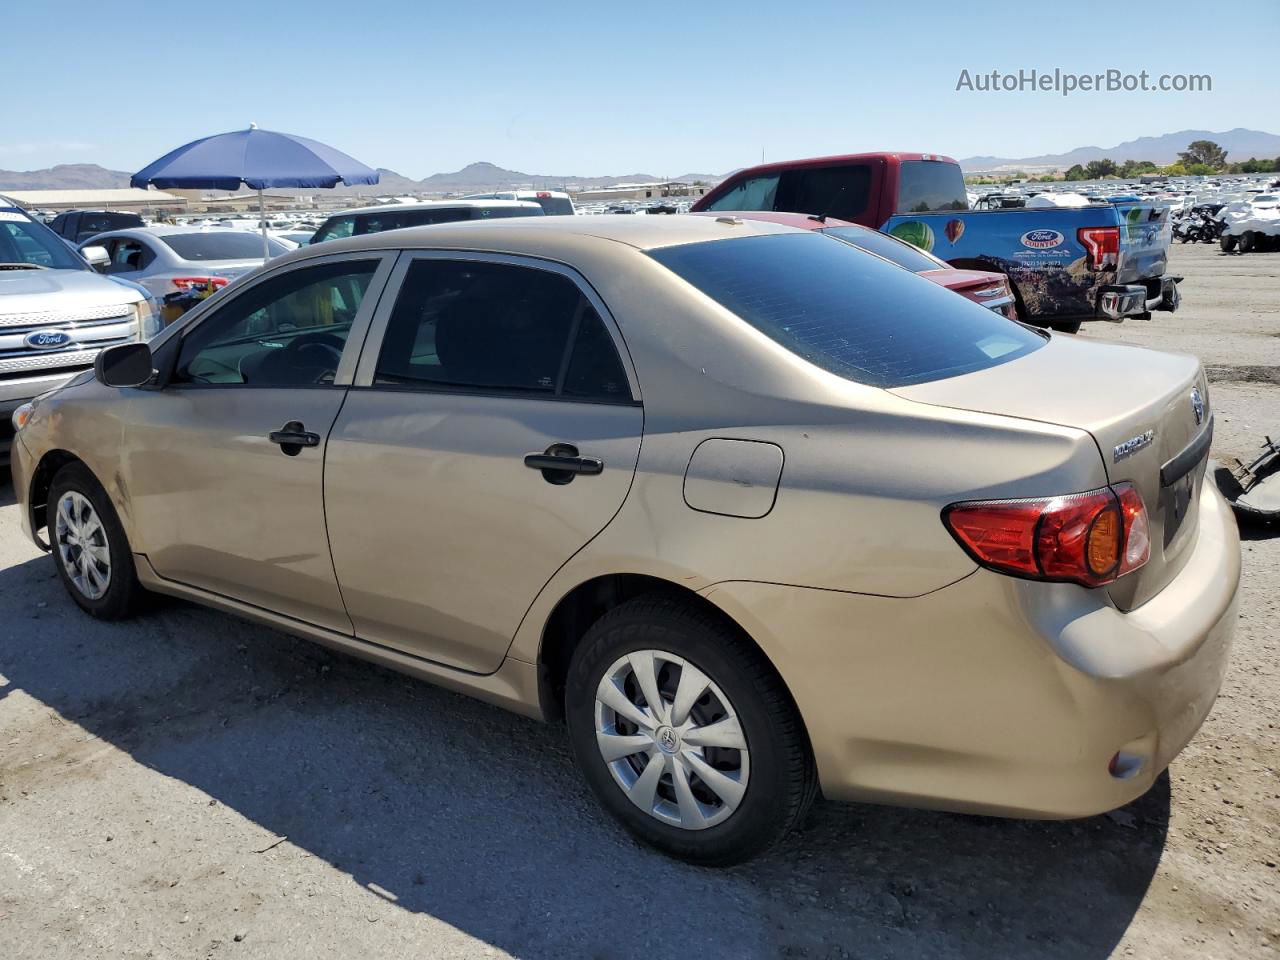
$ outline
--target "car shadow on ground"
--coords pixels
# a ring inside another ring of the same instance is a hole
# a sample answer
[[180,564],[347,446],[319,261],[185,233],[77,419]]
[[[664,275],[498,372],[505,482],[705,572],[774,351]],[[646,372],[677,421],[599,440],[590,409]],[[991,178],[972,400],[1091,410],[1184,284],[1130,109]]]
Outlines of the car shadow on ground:
[[0,606],[9,628],[0,628],[0,698],[21,690],[158,773],[186,782],[406,910],[430,915],[518,957],[1019,957],[1103,958],[1112,952],[1145,895],[1164,846],[1171,795],[1167,776],[1140,800],[1114,815],[1073,822],[1019,822],[880,807],[820,804],[801,831],[753,864],[720,872],[674,863],[628,840],[599,812],[576,773],[559,726],[542,725],[260,627],[181,603],[161,601],[145,618],[119,625],[90,622],[66,598],[47,557],[0,569]]

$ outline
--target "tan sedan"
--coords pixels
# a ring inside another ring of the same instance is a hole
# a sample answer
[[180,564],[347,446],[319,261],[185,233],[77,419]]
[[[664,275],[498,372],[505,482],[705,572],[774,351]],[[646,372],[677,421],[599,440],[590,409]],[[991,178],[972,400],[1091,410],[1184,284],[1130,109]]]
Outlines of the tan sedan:
[[1212,424],[1204,375],[1196,359],[1037,333],[835,239],[770,223],[697,217],[567,217],[439,226],[360,237],[300,250],[231,285],[153,341],[102,353],[96,371],[18,411],[15,480],[29,533],[48,548],[71,596],[88,614],[111,619],[132,613],[150,590],[251,618],[542,719],[564,719],[581,770],[602,804],[639,837],[680,858],[719,865],[747,859],[787,834],[820,789],[827,796],[1030,817],[1076,817],[1111,809],[1141,795],[1199,728],[1219,689],[1234,624],[1241,555],[1233,518],[1204,474]]

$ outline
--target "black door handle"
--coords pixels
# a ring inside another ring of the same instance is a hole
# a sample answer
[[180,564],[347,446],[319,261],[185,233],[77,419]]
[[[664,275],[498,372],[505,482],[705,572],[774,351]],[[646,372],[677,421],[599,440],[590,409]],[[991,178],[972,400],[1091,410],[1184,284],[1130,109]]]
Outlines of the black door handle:
[[304,425],[298,421],[290,421],[283,426],[281,430],[271,432],[268,436],[269,441],[279,445],[283,453],[290,456],[296,456],[305,447],[318,447],[322,438],[317,433],[306,431]]
[[550,483],[561,485],[571,482],[576,475],[599,475],[603,470],[603,461],[593,457],[582,457],[575,446],[565,443],[556,443],[549,446],[543,454],[527,454],[523,460],[526,467],[541,471],[544,479]]

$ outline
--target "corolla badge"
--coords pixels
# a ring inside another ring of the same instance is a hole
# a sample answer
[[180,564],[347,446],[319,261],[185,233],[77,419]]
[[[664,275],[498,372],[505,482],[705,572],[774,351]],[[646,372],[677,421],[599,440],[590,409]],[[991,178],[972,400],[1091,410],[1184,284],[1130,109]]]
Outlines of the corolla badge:
[[1206,411],[1206,405],[1198,387],[1193,387],[1190,393],[1190,400],[1196,424],[1199,425],[1203,423]]
[[62,331],[55,331],[45,330],[43,331],[35,331],[26,335],[23,341],[28,348],[44,350],[67,346],[73,342],[71,335]]
[[1148,430],[1142,434],[1131,438],[1115,446],[1113,452],[1113,462],[1119,462],[1151,444],[1154,437],[1154,430]]
[[1023,246],[1033,249],[1046,249],[1056,247],[1063,243],[1065,238],[1063,234],[1055,230],[1049,229],[1036,229],[1024,233],[1019,240]]

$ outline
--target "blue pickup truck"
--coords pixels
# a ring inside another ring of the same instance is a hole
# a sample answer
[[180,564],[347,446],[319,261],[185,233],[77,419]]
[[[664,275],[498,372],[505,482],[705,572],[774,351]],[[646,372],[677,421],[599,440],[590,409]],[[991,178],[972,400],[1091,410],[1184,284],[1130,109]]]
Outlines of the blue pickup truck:
[[1084,321],[1147,317],[1152,310],[1176,310],[1179,304],[1178,277],[1167,275],[1167,258],[1172,237],[1168,208],[1126,199],[1084,207],[969,209],[962,171],[950,157],[916,153],[872,153],[765,164],[738,171],[698,200],[693,211],[784,211],[847,221],[880,229],[923,248],[955,267],[1007,274],[1017,299],[1020,318],[1030,323],[1074,333]]

